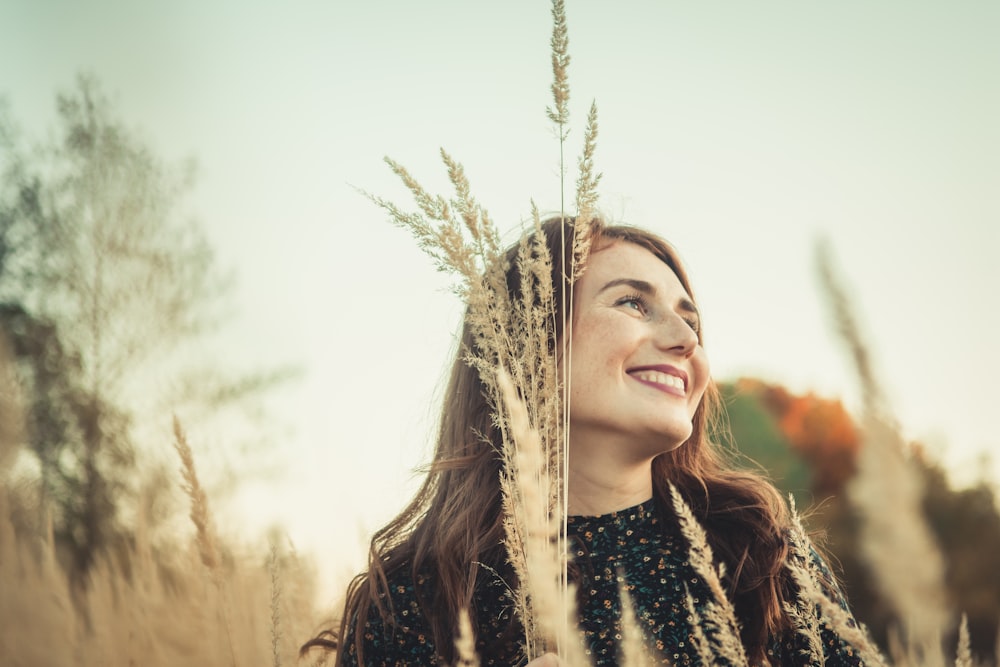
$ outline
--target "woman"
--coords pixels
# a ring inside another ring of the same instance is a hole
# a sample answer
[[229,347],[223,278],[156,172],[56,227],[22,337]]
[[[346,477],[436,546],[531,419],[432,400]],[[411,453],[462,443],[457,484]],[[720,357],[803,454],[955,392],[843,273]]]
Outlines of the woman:
[[[625,578],[652,655],[669,664],[700,664],[685,602],[711,600],[712,591],[687,561],[688,545],[672,508],[670,488],[673,484],[703,526],[717,561],[724,565],[723,583],[740,622],[740,639],[751,664],[811,664],[801,656],[804,647],[785,610],[797,593],[787,569],[789,517],[776,489],[758,476],[726,467],[706,433],[718,404],[702,342],[701,323],[689,281],[673,249],[663,240],[641,229],[596,224],[584,273],[574,285],[572,304],[568,493],[570,573],[577,586],[581,630],[594,665],[616,665],[622,619],[617,580]],[[306,646],[338,647],[337,665],[452,664],[456,659],[457,619],[464,610],[470,612],[482,665],[524,665],[521,628],[509,593],[518,586],[503,545],[500,441],[480,377],[460,349],[450,375],[433,465],[411,505],[373,537],[369,570],[352,581],[338,634],[327,632]],[[541,226],[551,257],[556,310],[563,301],[561,278],[573,247],[574,223],[556,218]],[[861,664],[850,647],[824,627],[821,638],[827,664]],[[507,289],[517,299],[520,283],[515,247],[508,252]],[[475,349],[469,321],[463,329],[463,348]],[[562,312],[557,312],[552,350],[562,335]]]

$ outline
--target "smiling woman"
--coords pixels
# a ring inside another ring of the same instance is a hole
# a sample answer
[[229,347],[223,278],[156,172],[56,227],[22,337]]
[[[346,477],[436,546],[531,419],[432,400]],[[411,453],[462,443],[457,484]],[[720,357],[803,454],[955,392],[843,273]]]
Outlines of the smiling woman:
[[603,247],[596,248],[589,258],[587,270],[576,286],[572,338],[570,422],[570,512],[600,514],[632,505],[653,497],[649,469],[651,458],[682,445],[691,435],[692,421],[710,379],[707,356],[699,341],[697,311],[688,291],[671,266],[679,266],[670,253],[662,253],[663,260],[642,246],[609,239]]
[[[532,303],[535,298],[525,274],[524,248],[541,248],[552,258],[547,274],[534,278],[553,287],[555,313],[544,346],[559,357],[570,383],[567,493],[569,514],[562,534],[576,591],[585,654],[597,665],[617,665],[632,606],[644,635],[642,664],[862,664],[857,652],[815,615],[822,602],[799,594],[811,585],[854,626],[833,579],[815,551],[797,540],[791,519],[774,488],[756,475],[727,467],[707,434],[717,404],[691,286],[674,250],[662,239],[636,228],[593,223],[585,273],[574,283],[563,280],[575,247],[576,222],[558,217],[541,224],[533,236],[506,251],[501,289],[508,303]],[[471,299],[459,351],[452,367],[433,464],[415,499],[372,540],[368,570],[352,581],[338,632],[330,630],[306,645],[336,649],[338,665],[453,664],[462,617],[468,613],[479,659],[483,665],[548,664],[527,650],[522,617],[514,612],[522,581],[506,544],[505,444],[475,355],[485,354],[477,330],[477,312]],[[496,324],[509,341],[528,335],[511,321]],[[723,608],[736,610],[728,640],[718,613]],[[623,604],[619,586],[628,591],[634,605]],[[691,523],[705,527],[701,541]],[[812,584],[794,572],[811,572]]]

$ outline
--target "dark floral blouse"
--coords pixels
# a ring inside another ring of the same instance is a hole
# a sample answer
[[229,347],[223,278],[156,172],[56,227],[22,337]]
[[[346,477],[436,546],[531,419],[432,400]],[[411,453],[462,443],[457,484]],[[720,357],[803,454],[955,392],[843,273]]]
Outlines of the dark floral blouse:
[[[656,663],[678,665],[702,665],[699,655],[693,644],[685,601],[687,589],[698,605],[712,596],[707,585],[687,561],[687,544],[672,521],[664,524],[655,511],[653,499],[631,508],[598,517],[570,517],[568,527],[579,583],[581,627],[590,657],[596,667],[616,666],[622,625],[619,595],[619,573],[624,573],[625,584],[632,598],[640,625],[645,629],[651,653],[661,657]],[[416,591],[429,591],[433,582],[422,576],[414,580],[409,570],[390,575],[389,582],[394,613],[393,623],[386,624],[374,607],[362,626],[353,625],[342,640],[344,665],[359,665],[355,651],[355,632],[363,632],[364,665],[374,666],[431,665],[446,664],[433,646],[433,635],[417,601]],[[483,666],[523,666],[527,661],[522,651],[520,628],[516,621],[506,584],[497,572],[483,571],[473,598],[478,629],[477,649]],[[772,641],[767,656],[773,665],[802,666],[813,664],[802,636],[792,633]],[[827,667],[862,665],[855,651],[825,627],[821,631]]]

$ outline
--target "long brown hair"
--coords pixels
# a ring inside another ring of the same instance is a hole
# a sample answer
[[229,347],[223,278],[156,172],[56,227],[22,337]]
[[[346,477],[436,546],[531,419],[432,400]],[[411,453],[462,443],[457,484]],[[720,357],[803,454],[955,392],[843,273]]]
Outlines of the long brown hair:
[[[415,581],[420,573],[435,582],[427,599],[417,599],[432,631],[436,651],[449,662],[454,662],[454,643],[460,610],[469,610],[476,628],[475,609],[470,609],[479,569],[486,566],[513,579],[503,544],[500,439],[478,371],[465,362],[465,352],[475,345],[467,318],[444,398],[434,458],[425,480],[410,504],[372,538],[367,572],[358,575],[349,585],[338,634],[328,630],[302,648],[317,646],[336,649],[352,623],[360,630],[374,607],[388,625],[393,621],[392,597],[387,584],[389,576],[407,567]],[[784,536],[788,521],[784,504],[773,486],[756,474],[732,469],[708,436],[720,404],[717,390],[711,382],[693,418],[693,432],[683,446],[654,458],[652,469],[654,496],[660,511],[671,512],[669,485],[674,484],[703,525],[717,558],[726,564],[728,588],[742,625],[741,638],[753,663],[763,662],[768,638],[786,627],[782,605],[788,590],[782,571],[787,552]],[[562,337],[564,276],[571,265],[575,220],[556,217],[541,224],[552,261],[552,283],[556,293],[555,341]],[[610,242],[628,242],[649,250],[672,269],[690,296],[694,298],[687,275],[673,248],[661,238],[638,228],[606,225],[598,221],[593,228],[595,249]],[[506,283],[512,298],[521,298],[516,243],[507,253]],[[362,631],[353,633],[359,665],[364,663]]]

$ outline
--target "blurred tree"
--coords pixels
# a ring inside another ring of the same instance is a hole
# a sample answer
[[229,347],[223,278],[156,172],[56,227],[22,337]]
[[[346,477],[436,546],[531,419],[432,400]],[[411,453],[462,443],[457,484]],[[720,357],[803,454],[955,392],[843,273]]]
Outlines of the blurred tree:
[[818,499],[839,494],[856,470],[859,438],[851,418],[839,400],[823,398],[811,393],[796,397],[782,387],[757,382],[753,390],[777,421],[780,429],[790,441],[795,451],[808,462],[812,472],[812,490]]
[[[118,520],[122,501],[135,491],[134,410],[140,398],[149,394],[150,370],[169,359],[183,342],[193,339],[213,325],[225,284],[215,271],[212,253],[199,227],[180,208],[192,182],[190,166],[166,166],[118,119],[94,78],[81,76],[72,92],[57,96],[58,126],[50,143],[25,151],[6,109],[0,105],[0,285],[0,323],[10,339],[27,397],[27,443],[37,462],[41,481],[54,510],[54,531],[77,576],[86,573],[97,554],[128,534]],[[258,392],[272,375],[263,373],[254,380],[216,381],[205,391],[237,398],[240,388]]]
[[[811,525],[824,528],[826,550],[841,569],[846,590],[854,613],[871,629],[877,641],[886,647],[889,629],[899,623],[887,601],[882,599],[859,552],[860,522],[843,489],[855,472],[858,451],[861,444],[860,434],[840,401],[810,394],[796,396],[783,387],[751,379],[720,385],[726,398],[731,432],[740,450],[777,474],[773,475],[780,489],[793,492],[784,481],[789,464],[780,460],[784,457],[808,462],[815,506],[802,505]],[[996,567],[1000,549],[1000,514],[994,489],[986,481],[965,489],[953,488],[942,468],[922,454],[924,449],[917,444],[911,446],[924,479],[924,512],[946,562],[946,582],[954,614],[967,613],[974,652],[983,657],[993,654],[1000,617],[1000,568]],[[953,650],[957,642],[957,624],[946,641]],[[900,568],[907,567],[905,553],[900,555]]]
[[[733,383],[720,383],[719,387],[725,406],[735,447],[741,456],[745,467],[762,467],[784,494],[794,494],[797,505],[804,506],[809,501],[810,483],[810,469],[792,449],[790,439],[782,431],[761,399],[755,383],[746,379]],[[718,440],[726,440],[726,433],[717,433],[712,436]]]
[[[923,457],[920,464],[924,474],[924,507],[928,521],[938,541],[946,562],[946,579],[952,607],[959,613],[967,613],[974,650],[981,656],[989,656],[995,645],[1000,614],[1000,515],[994,490],[985,481],[964,490],[951,487],[943,468]],[[957,627],[950,632],[952,643],[957,642]]]
[[55,141],[30,155],[16,154],[6,177],[8,188],[4,202],[4,276],[0,297],[20,299],[28,311],[56,322],[66,348],[79,352],[82,379],[89,392],[117,400],[132,369],[205,329],[223,283],[215,275],[211,250],[196,224],[186,219],[180,205],[191,183],[191,168],[167,168],[117,119],[94,79],[81,76],[73,93],[58,96],[59,129]]
[[[66,351],[53,324],[35,318],[20,305],[0,304],[0,324],[7,336],[10,356],[19,367],[19,383],[26,391],[26,431],[30,447],[41,472],[40,480],[44,496],[56,505],[55,530],[58,541],[71,562],[71,572],[81,574],[88,570],[96,553],[120,535],[116,519],[116,498],[121,497],[122,471],[131,467],[134,452],[127,437],[127,416],[84,389],[80,382],[79,357]],[[102,437],[94,432],[99,425],[116,432],[118,437]]]

